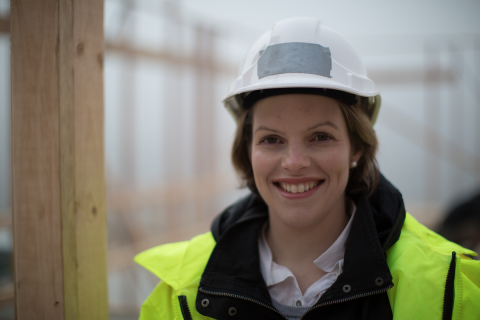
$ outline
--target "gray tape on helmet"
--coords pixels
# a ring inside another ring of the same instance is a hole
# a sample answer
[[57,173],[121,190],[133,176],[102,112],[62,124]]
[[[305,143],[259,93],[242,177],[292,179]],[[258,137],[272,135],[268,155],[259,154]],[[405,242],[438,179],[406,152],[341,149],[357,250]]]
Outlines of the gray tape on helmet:
[[331,78],[330,72],[332,68],[332,61],[330,49],[314,43],[291,42],[289,43],[283,43],[269,46],[264,50],[260,51],[260,57],[258,61],[257,75],[259,79],[272,75],[288,73],[302,73],[313,74]]

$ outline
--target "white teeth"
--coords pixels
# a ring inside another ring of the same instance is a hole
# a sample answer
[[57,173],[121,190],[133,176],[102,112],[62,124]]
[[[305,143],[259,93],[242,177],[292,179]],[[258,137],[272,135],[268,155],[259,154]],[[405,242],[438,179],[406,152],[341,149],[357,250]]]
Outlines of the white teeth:
[[292,193],[296,194],[297,192],[297,186],[295,185],[291,185],[291,193]]
[[308,191],[312,189],[316,186],[318,185],[318,181],[308,181],[310,182],[301,183],[297,185],[283,182],[280,182],[278,185],[284,190],[288,192],[296,194],[296,193],[300,193]]
[[298,185],[298,193],[301,193],[305,191],[305,188],[304,183],[303,185],[302,183]]

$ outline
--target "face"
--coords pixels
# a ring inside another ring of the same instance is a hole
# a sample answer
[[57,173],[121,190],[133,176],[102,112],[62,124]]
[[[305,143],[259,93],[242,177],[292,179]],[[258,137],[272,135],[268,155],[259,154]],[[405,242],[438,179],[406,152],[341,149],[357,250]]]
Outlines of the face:
[[353,152],[349,139],[346,123],[337,101],[331,98],[317,95],[301,94],[289,94],[270,97],[258,101],[254,106],[252,128],[251,161],[256,185],[259,192],[269,207],[270,218],[292,226],[300,227],[323,223],[327,219],[345,219],[345,191],[348,180],[351,163],[360,159],[361,151]]

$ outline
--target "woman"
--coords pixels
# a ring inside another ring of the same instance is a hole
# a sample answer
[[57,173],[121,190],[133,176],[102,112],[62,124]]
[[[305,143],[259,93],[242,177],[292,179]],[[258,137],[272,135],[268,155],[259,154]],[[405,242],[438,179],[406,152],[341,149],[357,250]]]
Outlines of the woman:
[[480,264],[469,257],[477,254],[444,239],[422,226],[405,212],[401,194],[378,171],[375,158],[377,139],[372,127],[380,106],[380,97],[355,51],[346,40],[314,19],[293,18],[280,21],[257,41],[247,55],[244,65],[224,102],[237,121],[238,126],[232,153],[233,164],[253,193],[228,208],[216,218],[209,233],[198,236],[189,241],[156,247],[137,256],[136,261],[155,273],[162,281],[142,306],[141,319],[440,319],[472,319],[480,313]]

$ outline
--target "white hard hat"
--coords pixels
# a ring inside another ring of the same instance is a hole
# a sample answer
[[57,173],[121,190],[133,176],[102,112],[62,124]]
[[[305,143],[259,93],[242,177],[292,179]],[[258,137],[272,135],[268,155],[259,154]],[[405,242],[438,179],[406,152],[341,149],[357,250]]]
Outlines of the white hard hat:
[[302,17],[295,17],[276,22],[272,29],[261,36],[249,50],[241,67],[237,79],[230,85],[229,92],[222,101],[225,106],[232,114],[236,118],[241,111],[244,99],[249,93],[267,89],[296,88],[318,88],[349,93],[357,97],[358,102],[369,116],[373,124],[376,119],[381,102],[380,96],[373,81],[368,78],[366,70],[358,54],[351,44],[343,37],[321,23],[318,19]]

